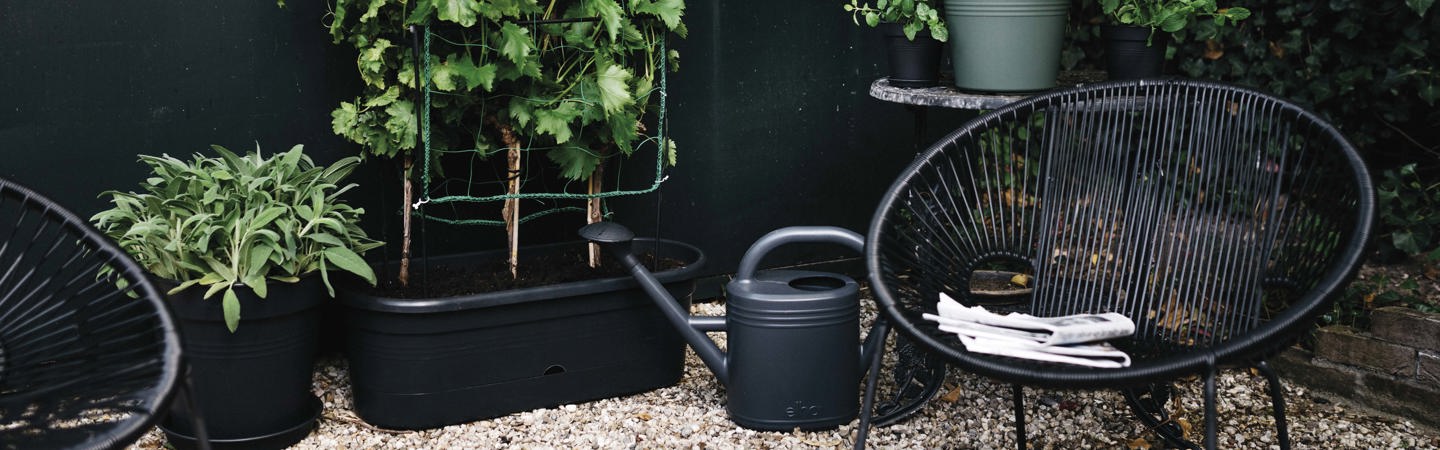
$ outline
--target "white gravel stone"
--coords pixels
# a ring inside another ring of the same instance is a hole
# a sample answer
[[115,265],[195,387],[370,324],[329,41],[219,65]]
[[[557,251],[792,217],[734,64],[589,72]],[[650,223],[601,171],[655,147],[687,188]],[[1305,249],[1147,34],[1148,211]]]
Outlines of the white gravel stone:
[[[677,385],[637,395],[512,414],[508,416],[423,431],[384,430],[364,423],[350,411],[350,394],[344,359],[329,356],[318,363],[313,388],[324,401],[324,412],[316,430],[292,449],[489,449],[493,448],[562,449],[590,448],[731,449],[821,449],[852,448],[857,422],[832,430],[809,432],[760,432],[741,428],[730,422],[724,408],[724,391],[692,352],[687,352],[686,373]],[[1010,386],[953,370],[941,392],[919,414],[900,424],[872,430],[868,439],[871,448],[1015,448]],[[1127,448],[1139,438],[1160,449],[1161,441],[1132,416],[1122,397],[1114,391],[1051,391],[1026,388],[1027,434],[1033,449]],[[1407,421],[1336,403],[1333,398],[1318,403],[1314,394],[1289,382],[1285,383],[1290,436],[1296,448],[1415,449],[1440,449],[1440,432]],[[1264,380],[1243,371],[1227,371],[1220,379],[1220,448],[1277,448]],[[1193,424],[1193,435],[1204,432],[1199,380],[1178,382],[1178,419]],[[164,436],[155,429],[130,448],[156,450],[163,448]],[[723,315],[722,303],[699,303],[695,308],[699,314]],[[863,316],[867,322],[875,316],[869,307]]]

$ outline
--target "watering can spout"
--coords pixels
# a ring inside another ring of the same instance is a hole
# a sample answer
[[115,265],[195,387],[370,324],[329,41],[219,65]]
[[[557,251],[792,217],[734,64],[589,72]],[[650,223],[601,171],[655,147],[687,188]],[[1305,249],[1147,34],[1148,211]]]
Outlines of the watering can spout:
[[596,222],[582,227],[579,231],[580,236],[586,240],[600,244],[606,251],[619,260],[641,287],[655,303],[666,319],[678,332],[712,372],[722,385],[729,386],[726,354],[702,331],[716,331],[723,328],[723,318],[690,317],[689,312],[681,309],[680,305],[631,251],[631,242],[636,235],[625,226],[614,222]]

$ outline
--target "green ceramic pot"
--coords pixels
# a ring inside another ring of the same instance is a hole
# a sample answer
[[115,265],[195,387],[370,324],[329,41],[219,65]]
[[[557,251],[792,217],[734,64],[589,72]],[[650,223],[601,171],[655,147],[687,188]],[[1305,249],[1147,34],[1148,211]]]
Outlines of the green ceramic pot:
[[1069,5],[1069,0],[945,0],[945,13],[949,30],[955,86],[963,90],[993,92],[1025,92],[1054,88],[1059,69],[1061,50]]

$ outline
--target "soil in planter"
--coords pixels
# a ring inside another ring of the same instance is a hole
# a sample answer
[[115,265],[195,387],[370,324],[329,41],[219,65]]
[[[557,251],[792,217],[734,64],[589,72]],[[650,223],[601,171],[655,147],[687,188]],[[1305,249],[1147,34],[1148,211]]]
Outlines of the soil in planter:
[[1020,290],[1026,287],[1017,285],[1006,279],[971,278],[970,285],[971,292],[1003,292]]
[[[431,298],[464,295],[540,286],[603,278],[628,277],[629,273],[613,258],[604,258],[599,268],[588,267],[586,252],[581,248],[555,254],[521,259],[516,277],[511,278],[507,264],[503,261],[492,264],[470,265],[428,264],[421,257],[413,260],[409,287],[401,287],[392,274],[376,274],[383,278],[372,292],[380,296],[399,298]],[[654,254],[640,254],[642,263],[655,272],[683,267],[685,262],[669,258],[661,258],[657,265]]]

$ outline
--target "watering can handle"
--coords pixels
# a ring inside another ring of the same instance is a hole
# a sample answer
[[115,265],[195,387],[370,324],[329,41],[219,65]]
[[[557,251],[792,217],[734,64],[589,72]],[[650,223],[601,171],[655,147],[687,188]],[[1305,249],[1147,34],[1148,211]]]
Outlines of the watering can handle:
[[737,281],[746,282],[753,279],[754,273],[762,260],[771,250],[786,244],[803,242],[826,243],[833,243],[847,246],[859,253],[864,254],[865,237],[844,228],[825,226],[794,226],[775,230],[765,235],[751,245],[741,260],[736,277]]

